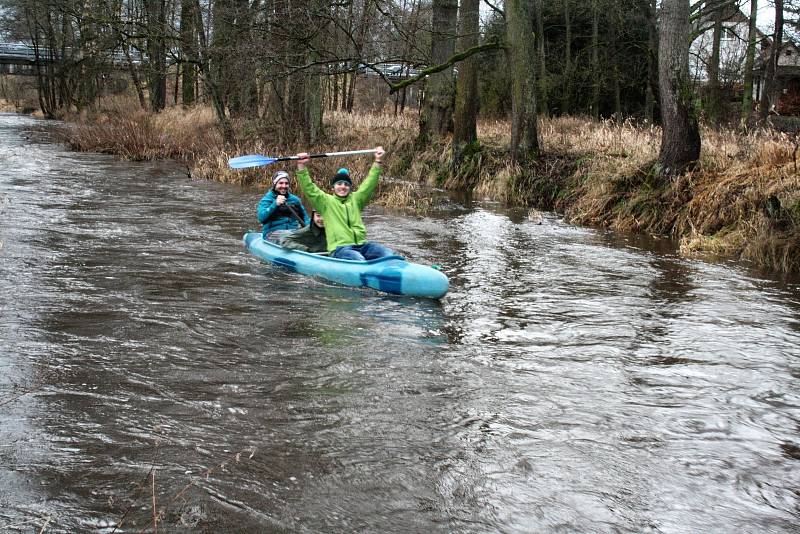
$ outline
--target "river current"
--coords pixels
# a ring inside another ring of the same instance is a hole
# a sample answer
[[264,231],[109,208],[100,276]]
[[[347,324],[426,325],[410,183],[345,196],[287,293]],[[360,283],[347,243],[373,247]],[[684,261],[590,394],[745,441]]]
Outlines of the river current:
[[[191,179],[173,163],[134,163],[103,155],[71,152],[56,142],[45,122],[3,113],[0,124],[0,532],[134,532],[158,530],[168,532],[797,532],[800,521],[800,287],[796,280],[774,279],[736,263],[711,263],[678,257],[670,243],[572,226],[547,213],[541,225],[496,204],[449,202],[423,217],[369,207],[364,215],[371,236],[419,263],[440,265],[452,289],[442,301],[404,298],[338,286],[266,265],[243,250],[241,234],[256,226],[255,207],[263,191]],[[366,170],[368,160],[352,160],[351,168]]]

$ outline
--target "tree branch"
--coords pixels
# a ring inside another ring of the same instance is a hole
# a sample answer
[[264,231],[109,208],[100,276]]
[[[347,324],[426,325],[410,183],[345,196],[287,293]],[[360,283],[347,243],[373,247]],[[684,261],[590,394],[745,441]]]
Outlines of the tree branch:
[[505,17],[505,13],[504,12],[501,8],[495,5],[488,0],[483,0],[484,3],[491,9],[496,13],[503,17]]
[[424,69],[417,75],[396,84],[389,84],[390,88],[390,95],[423,79],[429,75],[439,72],[446,69],[454,64],[464,60],[475,54],[496,49],[505,48],[505,44],[501,43],[495,39],[485,44],[473,47],[452,56],[444,63]]

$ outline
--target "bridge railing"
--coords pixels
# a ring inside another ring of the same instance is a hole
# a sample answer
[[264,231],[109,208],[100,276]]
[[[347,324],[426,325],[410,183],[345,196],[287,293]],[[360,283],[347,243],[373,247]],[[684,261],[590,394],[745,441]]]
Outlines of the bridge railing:
[[[6,62],[33,63],[37,62],[37,52],[34,46],[26,43],[4,43],[0,42],[0,61]],[[117,66],[126,66],[129,60],[123,51],[117,50],[110,54],[103,54],[106,58],[110,58],[113,64]],[[46,62],[52,60],[60,54],[53,55],[48,47],[39,47],[38,54],[38,60]],[[131,61],[135,64],[140,64],[142,60],[141,54],[133,49],[130,53]],[[64,53],[69,57],[73,49],[67,48]]]

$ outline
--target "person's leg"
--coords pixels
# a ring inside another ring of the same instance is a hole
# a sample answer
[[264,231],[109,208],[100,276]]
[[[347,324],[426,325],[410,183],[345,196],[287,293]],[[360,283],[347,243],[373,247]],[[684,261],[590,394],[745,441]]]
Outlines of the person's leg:
[[387,247],[377,243],[372,242],[368,242],[361,245],[361,254],[368,260],[375,259],[387,256],[395,255],[395,252]]
[[337,247],[330,256],[339,259],[362,261],[364,261],[364,256],[355,249],[356,247],[352,245]]

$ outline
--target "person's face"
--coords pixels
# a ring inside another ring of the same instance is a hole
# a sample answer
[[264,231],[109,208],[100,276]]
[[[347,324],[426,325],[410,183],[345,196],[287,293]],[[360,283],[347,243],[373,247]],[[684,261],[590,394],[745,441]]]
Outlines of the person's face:
[[324,228],[324,220],[322,216],[318,212],[314,212],[313,216],[313,220],[314,224],[321,228]]
[[337,181],[333,187],[334,193],[336,196],[343,197],[347,196],[350,192],[351,186],[348,182],[344,181]]
[[281,178],[275,185],[275,189],[278,193],[282,195],[286,195],[289,189],[289,181],[285,178]]

